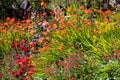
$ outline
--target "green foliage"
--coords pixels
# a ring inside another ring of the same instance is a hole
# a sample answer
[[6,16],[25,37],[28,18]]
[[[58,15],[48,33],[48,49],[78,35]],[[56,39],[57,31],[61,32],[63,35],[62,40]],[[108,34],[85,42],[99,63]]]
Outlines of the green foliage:
[[[120,27],[118,27],[118,25],[119,22],[115,22],[113,19],[111,22],[103,22],[103,17],[100,17],[96,18],[96,20],[94,23],[86,24],[90,22],[89,14],[84,14],[84,11],[80,10],[80,11],[76,8],[79,8],[75,5],[72,5],[73,11],[72,10],[70,12],[68,11],[71,16],[71,18],[68,22],[68,19],[61,23],[60,24],[59,20],[57,24],[58,28],[55,32],[52,33],[51,38],[51,45],[50,50],[49,50],[45,52],[39,57],[41,61],[41,64],[39,64],[39,69],[41,72],[34,74],[37,75],[40,77],[43,77],[47,79],[54,80],[66,80],[74,78],[77,80],[88,80],[86,79],[93,80],[98,80],[102,79],[103,80],[110,79],[114,79],[118,80],[120,79],[119,75],[120,69],[119,71],[119,66],[120,66],[119,62],[120,56],[119,58],[119,53],[120,45],[119,47],[120,41],[119,37],[120,35],[120,31],[119,33]],[[66,72],[65,70],[67,67],[68,71]],[[61,18],[60,21],[65,19]],[[74,59],[76,59],[76,62],[74,62]],[[77,13],[75,12],[74,11],[77,11]],[[63,28],[61,27],[66,26]],[[77,16],[77,17],[75,16],[76,14]],[[112,18],[114,18],[113,15]],[[100,20],[99,18],[100,18],[102,19]],[[74,21],[73,23],[71,22]],[[117,55],[114,54],[116,53]],[[73,60],[73,65],[72,63]],[[79,68],[78,66],[79,63]],[[47,74],[46,72],[47,70]]]

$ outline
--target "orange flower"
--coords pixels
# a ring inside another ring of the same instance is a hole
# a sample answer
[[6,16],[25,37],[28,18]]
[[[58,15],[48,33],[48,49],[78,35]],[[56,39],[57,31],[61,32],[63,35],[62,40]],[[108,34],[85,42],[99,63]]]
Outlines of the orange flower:
[[71,27],[75,29],[78,27],[74,25]]
[[8,42],[8,40],[4,40],[4,42]]
[[81,29],[83,28],[78,28],[79,31],[83,30]]
[[94,9],[94,12],[99,13],[100,13],[102,12],[98,9]]
[[39,4],[41,4],[41,6],[46,6],[46,2],[43,1]]
[[31,47],[31,50],[34,51],[35,49],[35,47]]
[[57,48],[58,51],[62,51],[62,48],[60,47]]
[[77,22],[77,20],[71,20],[72,25],[73,24]]
[[15,41],[18,42],[21,40],[18,38],[16,38]]
[[8,32],[4,29],[1,31],[4,33]]
[[103,15],[111,15],[113,12],[109,10],[108,10],[104,12],[103,11]]
[[84,6],[80,6],[79,8],[80,10],[84,9]]
[[45,38],[43,37],[42,37],[37,41],[41,44]]
[[92,12],[92,10],[91,9],[88,9],[84,10],[84,13],[87,14],[91,14]]
[[48,33],[50,33],[50,30],[48,29],[45,31]]
[[42,53],[45,51],[45,47],[41,48],[39,48],[38,51]]
[[35,67],[36,66],[35,63],[30,63],[31,68],[32,67]]
[[67,25],[70,25],[71,23],[71,21],[67,21]]
[[46,37],[45,40],[50,40],[50,38],[48,37]]
[[20,22],[24,23],[27,21],[23,20]]
[[48,43],[44,43],[43,46],[46,47],[50,47],[50,44]]
[[45,49],[46,51],[51,49],[49,48],[51,47],[46,47]]
[[54,24],[52,25],[54,30],[55,29],[57,28],[57,24]]
[[58,22],[60,23],[64,23],[65,22],[65,18],[60,18],[62,19]]
[[3,42],[0,42],[0,46],[2,43]]
[[36,33],[36,32],[37,31],[33,30],[29,33],[32,35]]
[[[30,61],[33,57],[33,55],[30,55],[29,57]],[[33,64],[33,63],[32,62],[32,64]]]
[[10,17],[7,17],[6,20],[8,23],[10,21]]
[[22,29],[22,26],[18,26],[19,29]]
[[46,36],[49,34],[46,32],[42,32],[43,35]]
[[38,41],[40,44],[44,41],[40,39]]
[[61,35],[62,34],[65,34],[65,31],[64,30],[60,30]]
[[50,48],[50,44],[46,43],[43,44],[43,45],[45,48],[45,50],[49,50]]
[[0,26],[0,30],[2,30],[2,26]]
[[26,22],[28,24],[30,24],[31,20],[29,19],[27,19]]
[[17,32],[16,33],[20,31],[16,30],[13,30],[13,32]]
[[70,7],[66,8],[70,11],[72,11],[72,8]]
[[11,18],[10,22],[8,23],[13,24],[15,22],[15,18]]
[[91,25],[91,22],[89,20],[85,19],[84,21],[83,19],[83,23],[86,25]]
[[3,23],[4,26],[8,26],[8,23],[6,22]]

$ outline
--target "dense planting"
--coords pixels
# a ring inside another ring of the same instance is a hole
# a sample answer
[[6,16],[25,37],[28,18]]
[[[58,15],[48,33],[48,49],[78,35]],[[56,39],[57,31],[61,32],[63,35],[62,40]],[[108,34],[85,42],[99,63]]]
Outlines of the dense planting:
[[[120,18],[120,14],[119,12],[111,11],[112,10],[103,11],[98,9],[90,8],[92,9],[87,9],[83,6],[79,6],[79,7],[73,4],[71,4],[67,9],[67,15],[69,16],[65,16],[63,12],[59,10],[57,11],[56,16],[51,17],[48,21],[44,19],[42,20],[38,18],[37,17],[35,21],[29,20],[24,20],[20,22],[16,21],[14,18],[10,18],[8,17],[5,21],[0,23],[0,80],[56,80],[119,80],[120,78],[120,44],[120,24],[119,20]],[[42,23],[46,23],[43,27]]]

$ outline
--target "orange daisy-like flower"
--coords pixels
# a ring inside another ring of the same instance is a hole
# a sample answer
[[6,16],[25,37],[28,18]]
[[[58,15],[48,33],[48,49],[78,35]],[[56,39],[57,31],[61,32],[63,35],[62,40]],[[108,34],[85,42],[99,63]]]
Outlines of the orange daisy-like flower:
[[86,25],[91,25],[91,22],[89,20],[85,19],[84,21],[83,19],[83,23]]
[[84,6],[80,6],[79,8],[80,10],[84,9]]
[[88,9],[84,10],[84,13],[87,14],[91,14],[92,12],[92,10],[91,9]]
[[30,24],[31,20],[29,19],[27,19],[26,22],[28,24]]
[[39,4],[41,4],[41,6],[46,6],[46,2],[43,1]]
[[12,24],[15,23],[15,18],[11,18],[10,22],[8,23]]
[[6,20],[8,23],[10,21],[10,17],[7,17]]

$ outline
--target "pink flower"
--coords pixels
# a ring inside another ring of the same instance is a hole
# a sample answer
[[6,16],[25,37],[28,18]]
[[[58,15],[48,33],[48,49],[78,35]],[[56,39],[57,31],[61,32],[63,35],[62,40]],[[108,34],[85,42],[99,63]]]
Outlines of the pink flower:
[[46,16],[48,14],[45,12],[41,15]]
[[25,43],[27,41],[24,39],[20,42]]
[[62,9],[59,9],[54,13],[59,14],[62,12]]

